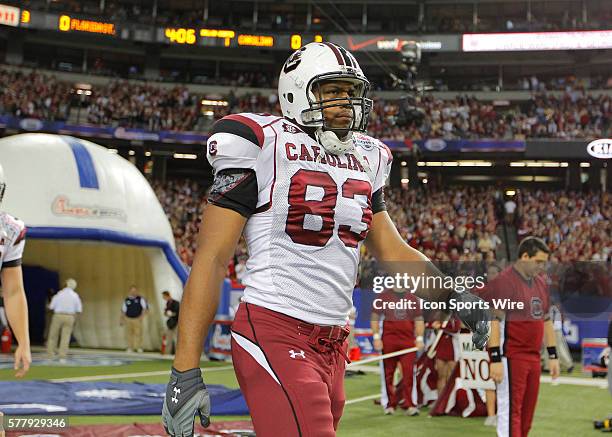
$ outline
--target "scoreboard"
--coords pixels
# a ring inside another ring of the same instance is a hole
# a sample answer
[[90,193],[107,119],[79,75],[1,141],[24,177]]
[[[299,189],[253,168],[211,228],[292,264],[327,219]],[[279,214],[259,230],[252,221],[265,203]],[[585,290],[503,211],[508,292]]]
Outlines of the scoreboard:
[[52,13],[0,4],[0,25],[20,28],[28,28],[59,32],[77,38],[81,35],[91,35],[99,37],[148,43],[201,47],[254,48],[289,51],[298,49],[309,42],[320,42],[324,40],[338,44],[354,52],[363,52],[367,51],[382,52],[399,51],[405,41],[417,41],[424,52],[475,52],[573,50],[585,50],[612,49],[612,30],[594,31],[568,31],[512,33],[399,35],[381,34],[377,35],[363,34],[331,34],[323,35],[312,33],[246,33],[230,28],[191,27],[187,25],[172,27],[160,27],[130,22],[115,22],[105,17],[87,17],[65,13]]
[[232,29],[182,26],[174,27],[157,27],[127,22],[115,22],[103,17],[94,18],[65,13],[50,13],[0,4],[0,25],[54,31],[69,35],[92,35],[108,38],[175,45],[210,47],[223,47],[234,48],[239,47],[262,48],[287,51],[298,49],[303,45],[313,41],[321,42],[325,38],[321,35],[312,33],[298,34],[279,34],[245,33]]
[[313,41],[319,42],[323,41],[323,37],[320,35],[309,34],[305,35],[300,34],[286,35],[282,35],[242,33],[229,29],[201,28],[179,27],[157,28],[156,38],[156,42],[173,44],[190,45],[228,47],[252,47],[276,49],[289,50],[295,50],[307,43]]

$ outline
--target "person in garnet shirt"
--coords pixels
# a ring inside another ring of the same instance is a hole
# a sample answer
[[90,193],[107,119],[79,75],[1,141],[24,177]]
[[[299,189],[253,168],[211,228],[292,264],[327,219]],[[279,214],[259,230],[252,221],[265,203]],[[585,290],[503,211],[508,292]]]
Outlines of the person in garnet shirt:
[[550,252],[545,242],[538,238],[528,237],[521,242],[518,249],[518,260],[500,273],[480,290],[479,295],[491,303],[491,308],[495,308],[494,302],[504,298],[523,306],[503,312],[496,310],[496,317],[491,324],[491,336],[489,340],[490,368],[490,375],[497,384],[497,433],[499,437],[526,437],[530,430],[537,401],[541,371],[540,364],[540,347],[544,339],[550,359],[550,372],[553,379],[557,378],[560,371],[556,348],[556,338],[549,312],[549,296],[544,271]]
[[[371,326],[374,338],[374,347],[385,354],[413,347],[423,350],[424,323],[418,297],[411,293],[397,289],[395,290],[388,290],[381,294],[374,303],[374,307],[371,317]],[[384,379],[382,405],[386,414],[392,414],[400,403],[406,414],[411,416],[418,415],[419,412],[412,400],[413,375],[416,352],[412,352],[383,360]],[[403,383],[397,392],[393,383],[394,372],[399,362],[401,366]],[[411,308],[393,309],[391,304],[403,303]],[[382,331],[381,337],[379,319],[383,316]]]

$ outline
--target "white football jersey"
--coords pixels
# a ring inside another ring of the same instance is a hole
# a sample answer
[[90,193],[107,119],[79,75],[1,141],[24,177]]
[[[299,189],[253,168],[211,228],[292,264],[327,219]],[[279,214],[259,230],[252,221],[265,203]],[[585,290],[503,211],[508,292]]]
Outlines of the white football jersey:
[[4,212],[0,212],[0,267],[7,267],[20,265],[25,245],[25,240],[26,228],[24,222],[15,218]]
[[372,194],[384,186],[391,167],[392,154],[383,143],[366,135],[356,134],[356,149],[369,164],[374,182],[352,152],[337,156],[324,153],[323,147],[297,126],[286,119],[264,114],[243,113],[228,116],[218,122],[207,144],[207,156],[215,171],[233,168],[246,168],[255,170],[258,186],[257,211],[248,219],[244,232],[249,254],[243,283],[246,287],[242,300],[315,324],[346,324],[352,305],[352,295],[357,275],[361,245],[367,234],[372,218],[371,202]]

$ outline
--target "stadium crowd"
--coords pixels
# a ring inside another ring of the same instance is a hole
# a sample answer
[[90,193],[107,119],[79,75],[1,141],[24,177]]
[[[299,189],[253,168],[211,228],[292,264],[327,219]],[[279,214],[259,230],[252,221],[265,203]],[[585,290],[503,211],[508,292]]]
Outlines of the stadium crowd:
[[[419,192],[415,190],[389,190],[386,200],[388,211],[404,239],[412,246],[422,251],[430,258],[440,261],[470,261],[475,262],[495,260],[495,251],[501,241],[496,234],[497,218],[495,212],[495,189],[460,188]],[[196,247],[196,241],[201,213],[206,206],[204,189],[197,182],[190,180],[169,180],[164,183],[153,181],[152,185],[167,215],[173,230],[178,254],[186,265],[192,265]],[[234,261],[230,267],[230,276],[240,279],[243,272],[247,256],[245,244],[241,242],[237,248]],[[372,259],[364,252],[366,264]]]
[[26,74],[19,71],[0,70],[0,115],[12,115],[25,118],[35,118],[43,120],[64,121],[68,119],[72,104],[71,87],[68,83],[59,81],[53,76],[35,73]]
[[419,126],[413,124],[405,128],[401,128],[394,123],[399,113],[399,102],[378,100],[375,104],[368,128],[372,135],[379,138],[404,141],[430,138],[463,139],[493,138],[506,140],[532,138],[604,138],[610,130],[612,119],[612,97],[605,95],[594,96],[584,93],[571,91],[560,97],[544,93],[535,94],[529,101],[513,105],[497,106],[490,102],[483,102],[469,96],[461,96],[448,100],[441,100],[430,95],[422,98],[418,106],[423,112],[423,123]]
[[606,193],[599,193],[587,194],[575,192],[559,191],[519,191],[517,198],[517,207],[518,235],[519,239],[529,236],[536,236],[544,239],[552,250],[551,260],[555,262],[566,263],[573,261],[612,261],[612,197]]
[[[387,190],[386,202],[388,212],[403,238],[412,246],[421,251],[431,259],[440,262],[464,262],[479,263],[497,261],[496,251],[503,242],[495,233],[501,216],[499,208],[502,193],[496,188],[459,187],[455,188],[414,190],[392,189]],[[552,250],[551,261],[561,263],[577,261],[612,261],[612,200],[609,195],[599,193],[589,194],[561,191],[525,191],[519,190],[516,200],[518,205],[516,219],[519,240],[527,236],[537,236],[543,238]],[[168,217],[173,230],[178,254],[183,262],[190,266],[193,262],[200,217],[206,205],[205,199],[206,193],[202,186],[192,180],[178,179],[165,182],[152,181],[152,185]],[[239,282],[244,272],[247,257],[246,246],[242,240],[236,250],[234,259],[228,270],[228,276]],[[374,261],[363,246],[361,272],[365,275],[374,265]]]
[[[247,111],[256,112],[280,113],[277,95],[252,94],[238,97],[231,93],[225,97],[228,106],[202,107],[203,96],[192,93],[186,86],[163,87],[155,84],[112,80],[104,86],[94,86],[86,98],[78,95],[71,85],[57,80],[54,76],[34,72],[28,73],[12,70],[0,70],[0,114],[57,121],[68,120],[71,111],[77,110],[79,123],[85,122],[96,125],[131,127],[153,130],[191,131],[209,127],[212,121],[230,113]],[[612,97],[604,94],[594,95],[571,88],[560,97],[547,93],[535,93],[529,101],[501,106],[466,96],[443,100],[427,95],[420,100],[419,106],[424,116],[420,126],[413,124],[401,128],[395,123],[400,109],[398,101],[376,99],[369,126],[369,133],[378,138],[390,140],[417,140],[426,138],[467,139],[489,138],[498,139],[549,138],[602,138],[609,134],[612,121]]]

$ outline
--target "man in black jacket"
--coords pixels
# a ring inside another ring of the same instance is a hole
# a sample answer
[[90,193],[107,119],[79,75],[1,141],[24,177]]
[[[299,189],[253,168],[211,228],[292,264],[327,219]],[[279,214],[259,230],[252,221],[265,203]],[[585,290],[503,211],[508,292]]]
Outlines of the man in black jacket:
[[172,298],[169,291],[163,291],[162,296],[166,303],[164,314],[168,318],[166,322],[166,329],[164,334],[166,338],[166,347],[163,354],[168,354],[173,353],[177,338],[177,332],[178,318],[180,305],[178,301]]

